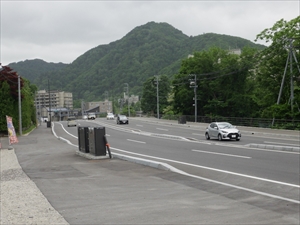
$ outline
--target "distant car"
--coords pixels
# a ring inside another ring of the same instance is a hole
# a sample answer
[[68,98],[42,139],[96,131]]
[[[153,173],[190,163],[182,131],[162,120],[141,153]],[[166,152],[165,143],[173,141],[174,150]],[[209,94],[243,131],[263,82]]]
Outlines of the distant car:
[[88,117],[87,115],[83,115],[82,118],[83,119],[85,120],[89,118]]
[[117,118],[117,124],[129,124],[129,122],[128,118],[124,115],[118,115]]
[[77,126],[77,124],[76,117],[69,117],[67,120],[67,125],[68,127],[73,126]]
[[106,119],[107,117],[107,121],[108,120],[114,119],[114,114],[112,113],[108,113]]
[[88,120],[95,120],[96,116],[95,113],[89,113],[88,116]]
[[216,138],[221,141],[224,140],[234,140],[239,141],[241,138],[241,133],[236,127],[231,124],[227,122],[214,122],[210,124],[209,125],[206,129],[205,136],[208,141],[211,138]]

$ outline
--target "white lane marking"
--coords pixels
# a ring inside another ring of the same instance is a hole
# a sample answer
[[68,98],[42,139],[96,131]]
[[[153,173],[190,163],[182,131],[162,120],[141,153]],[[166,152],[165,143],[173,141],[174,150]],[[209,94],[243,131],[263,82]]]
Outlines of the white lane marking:
[[157,130],[168,131],[170,131],[168,129],[160,128],[156,128]]
[[[227,144],[225,145],[224,143],[220,144],[215,142],[199,141],[193,141],[183,138],[181,139],[175,139],[173,140],[180,141],[186,141],[203,144],[212,145],[214,144],[217,145],[228,147],[242,148],[256,151],[260,151],[273,152],[287,154],[295,154],[299,155],[300,153],[300,152],[287,151],[275,150],[259,148],[248,147],[244,145],[239,145]],[[133,130],[123,129],[119,127],[118,128],[117,130],[115,126],[111,126],[108,124],[105,126],[116,130],[127,132],[133,132],[138,134],[150,136],[151,133],[145,132],[140,131],[136,132]],[[152,136],[150,137],[159,138],[163,138],[168,139],[162,136]],[[98,124],[102,125],[105,123],[97,121],[95,121],[99,123]],[[93,121],[85,121],[88,122],[95,122]],[[286,140],[288,139],[283,139]]]
[[245,158],[249,159],[253,157],[251,157],[238,155],[227,154],[223,153],[211,152],[199,150],[192,149],[192,151],[211,154],[221,155],[234,157]]
[[203,136],[205,135],[197,133],[192,133],[192,135]]
[[143,125],[136,124],[138,125],[135,126],[143,127]]
[[254,179],[269,182],[284,185],[293,187],[298,188],[300,188],[300,186],[294,184],[277,181],[259,177],[242,174],[224,170],[218,169],[213,168],[189,163],[163,158],[147,155],[142,154],[138,153],[135,153],[119,149],[115,148],[114,149],[119,151],[124,152],[135,155],[137,155],[145,157],[152,158],[165,161],[172,162],[184,165],[186,165],[194,167],[206,169],[219,172],[226,173],[238,176]]
[[[227,183],[198,176],[186,173],[187,172],[181,171],[176,171],[178,172],[184,175],[214,183],[234,188],[265,196],[277,199],[279,199],[298,204],[300,204],[300,201],[293,199],[286,198],[281,196],[270,194],[265,192],[257,191],[256,190],[234,185]],[[221,170],[217,170],[217,171],[222,172],[238,175],[246,177],[265,181],[269,182],[273,182],[279,184],[290,186],[294,187],[299,188],[300,186],[299,186],[292,184],[275,181],[262,178],[256,177],[240,174],[233,173],[228,171]],[[182,162],[175,161],[162,158],[145,155],[137,153],[134,153],[119,149],[115,148],[110,148],[119,151],[128,153],[136,155],[145,156],[151,158],[159,159],[161,160],[170,161],[187,165],[190,165],[198,167],[203,167],[201,166],[195,165]],[[216,170],[217,169],[209,168],[208,169]],[[174,172],[177,172],[175,171],[171,170]]]
[[[179,173],[192,177],[199,179],[205,180],[210,182],[220,184],[226,186],[235,188],[240,190],[244,190],[253,193],[258,194],[269,197],[283,200],[291,202],[298,204],[300,204],[300,201],[295,200],[293,199],[285,198],[280,196],[274,195],[267,193],[258,191],[251,189],[246,188],[222,182],[217,181],[194,175],[186,173],[182,171],[176,169],[176,171],[174,171],[174,169],[171,171]],[[119,151],[126,152],[132,154],[141,155],[143,154],[134,153],[122,150],[115,148],[111,148]],[[78,148],[78,145],[75,145],[71,143],[71,142],[65,139],[64,139],[67,143],[73,146]],[[53,122],[52,130],[55,136],[59,139],[61,139],[62,138],[58,137],[54,131],[54,124]],[[279,182],[281,183],[290,186],[295,186],[292,184]],[[155,158],[159,159],[160,158],[156,157],[144,155],[150,158]],[[162,160],[169,161],[174,161],[172,160],[168,160],[164,159]],[[120,155],[121,154],[115,153],[111,153],[114,154]],[[270,180],[265,180],[270,182],[272,181]],[[250,178],[254,178],[256,177],[252,177]],[[300,186],[296,186],[299,188]],[[278,183],[277,181],[274,182]],[[142,159],[145,160],[147,159]],[[159,163],[161,162],[156,162]]]
[[146,142],[139,141],[130,139],[126,139],[129,141],[139,143],[146,144]]
[[283,200],[294,203],[299,204],[300,204],[300,201],[283,197],[281,196],[271,194],[264,192],[258,191],[251,189],[239,186],[226,183],[210,179],[209,179],[202,177],[190,174],[187,174],[188,176],[203,180],[218,184],[234,188],[241,190],[247,191],[253,193],[265,196],[277,199]]
[[[51,128],[53,133],[55,137],[65,142],[74,147],[77,147],[78,149],[78,145],[76,145],[72,143],[68,140],[58,136],[57,135],[54,130],[55,123],[54,122],[52,128]],[[60,124],[61,126],[63,125],[61,124]]]
[[58,122],[56,123],[60,124],[62,128],[66,133],[75,138],[78,139],[78,137],[68,132],[64,127],[62,123],[58,123]]
[[[300,188],[300,186],[282,182],[257,177],[241,174],[236,173],[228,171],[215,169],[215,168],[206,167],[198,165],[185,163],[183,162],[156,157],[134,153],[125,151],[123,151],[131,154],[135,154],[143,156],[152,158],[156,158],[162,160],[178,163],[192,166],[196,167],[203,168],[216,171],[221,172],[227,173],[235,175],[242,176],[249,178],[257,179],[259,180],[271,182],[285,185],[295,187]],[[298,154],[300,154],[299,152],[290,152],[273,150],[261,149],[257,149],[244,146],[228,145],[229,146],[233,147],[250,149],[258,151],[266,151],[283,153]],[[65,129],[61,123],[57,123],[60,124],[62,126],[63,130],[71,136],[77,139],[78,139],[78,137],[73,135],[65,130]],[[128,139],[126,140],[130,141],[146,144],[146,142],[137,141]],[[56,123],[53,123],[53,125],[52,129],[56,137],[58,137],[57,136],[54,131],[54,124]],[[215,144],[218,145],[222,145],[220,144]],[[119,150],[122,151],[124,150]]]
[[266,142],[266,141],[263,143],[274,144],[285,145],[289,145],[299,147],[299,144],[292,144],[286,143],[272,142]]

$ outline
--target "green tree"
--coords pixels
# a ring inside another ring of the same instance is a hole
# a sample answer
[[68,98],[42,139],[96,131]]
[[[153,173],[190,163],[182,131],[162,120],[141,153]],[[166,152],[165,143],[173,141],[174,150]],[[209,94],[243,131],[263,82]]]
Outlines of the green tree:
[[182,65],[180,69],[180,73],[175,76],[173,82],[174,102],[173,100],[174,109],[177,114],[194,114],[194,97],[195,99],[194,87],[197,86],[197,109],[198,115],[214,115],[235,117],[248,116],[253,112],[253,98],[251,95],[251,86],[248,79],[253,63],[253,59],[255,51],[250,48],[245,48],[240,56],[219,48],[213,47],[206,51],[196,52],[194,53],[193,57],[183,60]]
[[[299,111],[300,99],[299,91],[300,84],[299,73],[300,75],[299,66],[292,56],[292,63],[288,60],[289,53],[293,52],[298,62],[300,59],[299,51],[295,51],[295,47],[300,45],[299,33],[300,19],[300,15],[294,19],[287,21],[282,19],[278,21],[270,28],[266,29],[259,34],[257,36],[256,40],[264,40],[267,42],[272,42],[270,46],[262,51],[259,55],[259,63],[257,67],[256,74],[257,87],[255,93],[256,99],[261,109],[261,117],[286,118],[300,118],[300,109]],[[281,84],[283,84],[279,103],[278,100]],[[291,93],[294,93],[294,98],[291,102]],[[295,105],[296,107],[296,112],[292,112]],[[284,78],[285,69],[287,69],[285,79]],[[276,106],[278,102],[281,106]],[[293,72],[291,75],[291,67]],[[282,83],[283,79],[286,81]]]
[[34,103],[34,95],[37,88],[35,85],[31,85],[29,81],[21,77],[19,81],[18,74],[9,67],[3,66],[0,72],[0,108],[1,106],[0,115],[0,132],[7,132],[6,115],[7,115],[13,118],[13,123],[16,131],[19,131],[20,126],[19,125],[19,92],[18,94],[19,89],[18,87],[20,83],[21,97],[21,104],[22,128],[29,128],[31,125],[36,124],[36,117]]
[[7,128],[6,115],[13,117],[13,123],[15,124],[17,117],[16,118],[17,114],[14,111],[14,106],[16,103],[15,99],[14,99],[10,93],[10,88],[9,84],[5,81],[4,82],[0,82],[0,109],[1,107],[0,114],[0,132],[8,133],[7,132]]
[[29,81],[25,79],[24,80],[24,85],[21,92],[24,97],[22,100],[22,106],[21,104],[22,112],[22,128],[28,128],[32,125],[35,124],[36,126],[36,110],[34,104],[34,98],[37,88],[35,85],[31,85]]

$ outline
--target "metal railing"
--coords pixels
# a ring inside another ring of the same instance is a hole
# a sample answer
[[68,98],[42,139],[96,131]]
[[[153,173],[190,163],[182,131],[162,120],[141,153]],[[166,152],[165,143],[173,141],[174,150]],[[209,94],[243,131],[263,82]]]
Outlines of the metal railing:
[[[214,117],[198,116],[197,118],[197,122],[200,123],[205,123],[218,122],[225,121],[237,126],[261,127],[264,128],[285,129],[292,130],[300,130],[300,120],[277,119],[272,120],[274,119],[268,118],[254,118],[232,117]],[[177,115],[162,115],[161,117],[162,119],[173,120],[178,120],[179,123],[190,122],[194,122],[195,120],[195,116],[191,115],[185,115],[181,116]]]

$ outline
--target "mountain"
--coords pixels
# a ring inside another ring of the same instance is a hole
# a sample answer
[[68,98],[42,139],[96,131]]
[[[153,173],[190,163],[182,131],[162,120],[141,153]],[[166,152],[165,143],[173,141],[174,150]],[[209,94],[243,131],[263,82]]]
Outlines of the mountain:
[[59,63],[49,63],[44,61],[40,59],[35,59],[33,60],[27,60],[16,63],[10,63],[8,66],[18,73],[18,74],[27,79],[30,80],[31,83],[35,83],[35,80],[44,74],[53,72],[54,73],[59,71],[63,69],[67,66],[67,64]]
[[[73,61],[71,64],[51,64],[47,65],[41,60],[26,61],[21,63],[9,64],[9,66],[36,85],[41,89],[47,89],[48,77],[52,88],[72,92],[74,99],[82,99],[86,101],[90,101],[103,100],[105,92],[108,92],[109,96],[119,98],[124,91],[125,83],[129,85],[129,94],[141,95],[143,83],[151,76],[165,74],[171,77],[179,71],[181,61],[190,54],[215,46],[225,49],[230,49],[241,48],[248,46],[261,49],[266,46],[255,44],[248,40],[233,36],[208,33],[192,37],[184,34],[181,31],[166,23],[150,22],[144,25],[136,27],[121,39],[110,43],[106,45],[100,45],[86,52]],[[33,64],[38,63],[38,67],[44,66],[39,71],[33,70],[34,66],[29,63]]]

